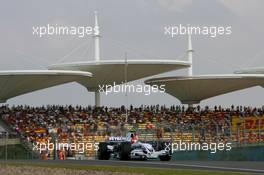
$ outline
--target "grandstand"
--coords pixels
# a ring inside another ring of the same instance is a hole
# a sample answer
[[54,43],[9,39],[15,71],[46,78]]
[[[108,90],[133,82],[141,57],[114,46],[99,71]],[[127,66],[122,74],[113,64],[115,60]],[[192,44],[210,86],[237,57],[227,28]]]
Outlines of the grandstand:
[[[35,108],[26,106],[20,106],[9,108],[5,106],[1,107],[1,114],[3,121],[25,141],[32,144],[35,142],[52,143],[55,135],[58,143],[92,143],[101,142],[112,136],[124,136],[126,132],[132,129],[137,130],[142,141],[168,141],[175,142],[179,141],[186,142],[208,143],[215,142],[232,142],[233,146],[239,147],[244,146],[255,146],[264,143],[264,107],[260,108],[243,107],[241,106],[235,107],[233,106],[227,109],[222,109],[221,106],[210,109],[207,107],[203,109],[199,107],[186,109],[181,106],[172,106],[168,108],[159,105],[155,106],[147,106],[136,108],[132,106],[128,110],[129,119],[127,123],[125,121],[125,115],[126,111],[123,105],[121,108],[96,107],[88,107],[84,108],[80,106],[75,107],[69,106],[51,106]],[[82,159],[95,158],[96,151],[92,150],[88,150],[83,155]],[[80,155],[78,152],[68,152],[64,154],[69,158],[73,158]],[[55,155],[51,152],[42,152],[42,154],[47,154],[47,158],[53,159]]]

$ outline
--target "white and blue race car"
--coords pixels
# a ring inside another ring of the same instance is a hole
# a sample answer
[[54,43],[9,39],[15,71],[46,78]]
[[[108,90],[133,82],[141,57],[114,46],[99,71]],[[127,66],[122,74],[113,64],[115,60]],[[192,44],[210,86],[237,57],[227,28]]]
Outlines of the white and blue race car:
[[168,161],[171,159],[171,155],[170,150],[162,149],[154,149],[153,145],[149,143],[143,143],[139,141],[135,142],[134,143],[133,138],[135,133],[129,133],[128,132],[127,137],[110,137],[108,141],[99,143],[98,155],[98,159],[101,160],[108,160],[111,158],[122,160],[144,160],[155,159],[159,159],[162,161]]

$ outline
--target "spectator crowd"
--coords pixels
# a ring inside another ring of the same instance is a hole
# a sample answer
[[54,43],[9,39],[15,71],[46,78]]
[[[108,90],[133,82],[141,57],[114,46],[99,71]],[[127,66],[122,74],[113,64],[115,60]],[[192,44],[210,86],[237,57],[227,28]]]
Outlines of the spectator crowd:
[[[169,139],[168,133],[173,133],[170,135],[177,135],[177,139],[193,141],[192,137],[196,137],[198,142],[225,142],[229,141],[238,142],[242,141],[242,135],[247,133],[238,130],[232,121],[238,119],[244,120],[248,118],[255,118],[264,120],[264,106],[261,108],[257,108],[237,106],[233,106],[224,109],[220,106],[216,106],[211,109],[207,107],[202,108],[199,106],[188,108],[184,106],[170,106],[170,107],[155,105],[157,106],[141,106],[136,108],[131,105],[127,110],[123,105],[119,108],[100,107],[64,106],[58,106],[53,105],[42,107],[18,106],[9,107],[5,106],[0,107],[0,119],[21,138],[25,141],[32,144],[38,142],[44,142],[51,141],[55,137],[60,142],[74,142],[83,141],[86,137],[93,136],[101,136],[104,138],[111,136],[120,136],[129,130],[134,129],[142,135],[148,133],[155,139],[162,139],[166,137],[166,132]],[[259,134],[256,134],[255,130],[248,132],[248,136],[254,138],[253,142],[264,141],[264,122],[260,123]],[[247,125],[244,125],[238,129],[245,129]]]

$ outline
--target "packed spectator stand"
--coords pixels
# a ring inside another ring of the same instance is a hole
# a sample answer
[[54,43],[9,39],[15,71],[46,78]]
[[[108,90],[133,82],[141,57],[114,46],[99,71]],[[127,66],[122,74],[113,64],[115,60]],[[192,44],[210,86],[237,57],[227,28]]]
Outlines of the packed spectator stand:
[[[264,143],[264,106],[260,108],[244,107],[240,106],[236,107],[232,106],[229,108],[225,109],[220,106],[215,106],[212,110],[208,107],[202,108],[199,106],[192,108],[187,108],[184,106],[173,106],[169,107],[157,105],[155,106],[143,106],[136,108],[131,106],[127,111],[124,106],[117,108],[102,107],[60,106],[56,106],[51,106],[40,107],[20,106],[16,106],[12,107],[4,106],[0,108],[1,119],[17,133],[22,139],[30,143],[51,141],[55,138],[60,142],[66,143],[73,142],[98,142],[103,141],[111,136],[124,136],[126,132],[132,129],[136,130],[139,134],[140,140],[148,141],[157,140],[163,140],[175,142],[180,140],[186,142],[231,142],[237,145],[249,144]],[[94,156],[94,151],[87,151],[84,156]],[[68,156],[75,153],[67,153]]]

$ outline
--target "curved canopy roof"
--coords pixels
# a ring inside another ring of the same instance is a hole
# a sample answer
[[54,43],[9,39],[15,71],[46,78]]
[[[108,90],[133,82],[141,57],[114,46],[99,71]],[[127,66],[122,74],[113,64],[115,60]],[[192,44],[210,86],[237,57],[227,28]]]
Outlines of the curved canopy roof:
[[264,74],[264,67],[256,67],[254,68],[242,69],[234,72],[234,73],[239,74]]
[[72,71],[50,70],[23,70],[21,71],[0,71],[0,102],[5,102],[9,99],[13,97],[34,91],[54,86],[70,82],[85,80],[85,81],[92,76],[92,74],[88,72],[76,71]]
[[179,99],[182,103],[187,104],[195,104],[199,103],[203,100],[216,96],[239,90],[261,85],[264,86],[264,75],[256,74],[228,74],[226,75],[205,75],[185,77],[167,77],[151,79],[145,81],[146,84],[155,85],[165,85],[166,92],[175,97]]
[[80,83],[85,86],[88,90],[92,91],[96,91],[99,89],[99,85],[113,85],[113,83],[118,84],[125,82],[125,78],[126,66],[127,68],[127,81],[131,81],[159,74],[171,71],[189,67],[190,66],[189,62],[184,61],[164,60],[127,60],[127,64],[124,60],[99,60],[101,61],[78,62],[58,64],[49,66],[49,69],[70,70],[74,70],[87,71],[92,73],[93,77],[87,81],[81,81]]

